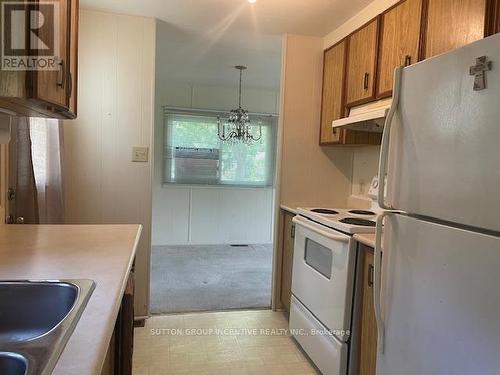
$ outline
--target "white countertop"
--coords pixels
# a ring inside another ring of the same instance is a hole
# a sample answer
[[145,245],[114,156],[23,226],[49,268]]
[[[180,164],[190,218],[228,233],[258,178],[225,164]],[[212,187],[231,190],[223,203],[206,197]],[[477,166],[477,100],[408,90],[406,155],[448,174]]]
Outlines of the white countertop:
[[142,227],[138,225],[0,225],[0,279],[93,279],[96,283],[96,287],[87,305],[54,370],[54,374],[74,375],[100,374],[114,327],[127,279],[136,250]]

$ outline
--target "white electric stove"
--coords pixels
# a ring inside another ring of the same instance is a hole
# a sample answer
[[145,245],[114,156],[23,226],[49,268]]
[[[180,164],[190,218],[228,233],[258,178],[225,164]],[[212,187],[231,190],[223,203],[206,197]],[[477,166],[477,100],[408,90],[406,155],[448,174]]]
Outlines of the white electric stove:
[[[293,262],[291,307],[289,324],[294,337],[318,368],[323,375],[344,375],[356,373],[349,368],[350,336],[354,288],[354,279],[357,255],[357,245],[352,236],[357,233],[375,233],[377,210],[314,208],[297,208],[297,214],[293,219],[295,227],[294,257]],[[326,332],[328,333],[319,335],[312,332]]]

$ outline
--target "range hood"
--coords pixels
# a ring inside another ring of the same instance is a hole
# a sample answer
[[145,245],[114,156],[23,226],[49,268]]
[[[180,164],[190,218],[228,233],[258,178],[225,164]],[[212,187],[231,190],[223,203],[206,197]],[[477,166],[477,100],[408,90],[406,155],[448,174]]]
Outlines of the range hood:
[[346,129],[382,133],[385,120],[390,108],[392,100],[391,97],[374,102],[354,107],[350,109],[349,116],[341,119],[335,120],[331,123],[334,129]]

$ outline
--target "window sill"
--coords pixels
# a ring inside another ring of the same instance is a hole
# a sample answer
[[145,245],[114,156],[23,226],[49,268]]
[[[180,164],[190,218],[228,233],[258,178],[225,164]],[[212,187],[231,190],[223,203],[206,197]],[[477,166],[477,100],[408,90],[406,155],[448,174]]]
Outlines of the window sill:
[[225,184],[214,185],[192,184],[184,184],[166,183],[162,183],[162,189],[177,188],[188,188],[195,189],[193,188],[206,189],[236,189],[259,190],[271,190],[275,188],[272,185],[266,186],[239,185]]

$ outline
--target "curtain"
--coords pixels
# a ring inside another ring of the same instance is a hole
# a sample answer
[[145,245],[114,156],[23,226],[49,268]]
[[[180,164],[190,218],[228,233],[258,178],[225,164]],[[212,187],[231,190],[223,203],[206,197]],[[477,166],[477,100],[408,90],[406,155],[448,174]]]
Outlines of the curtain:
[[63,174],[63,126],[61,121],[53,119],[30,118],[30,128],[31,144],[33,163],[33,169],[37,194],[39,222],[43,224],[58,224],[64,222],[64,197]]
[[11,166],[10,168],[13,173],[11,177],[10,186],[15,188],[15,201],[11,203],[10,208],[11,221],[14,223],[38,224],[39,220],[38,203],[32,159],[29,118],[13,118],[13,137],[10,146],[10,160]]

